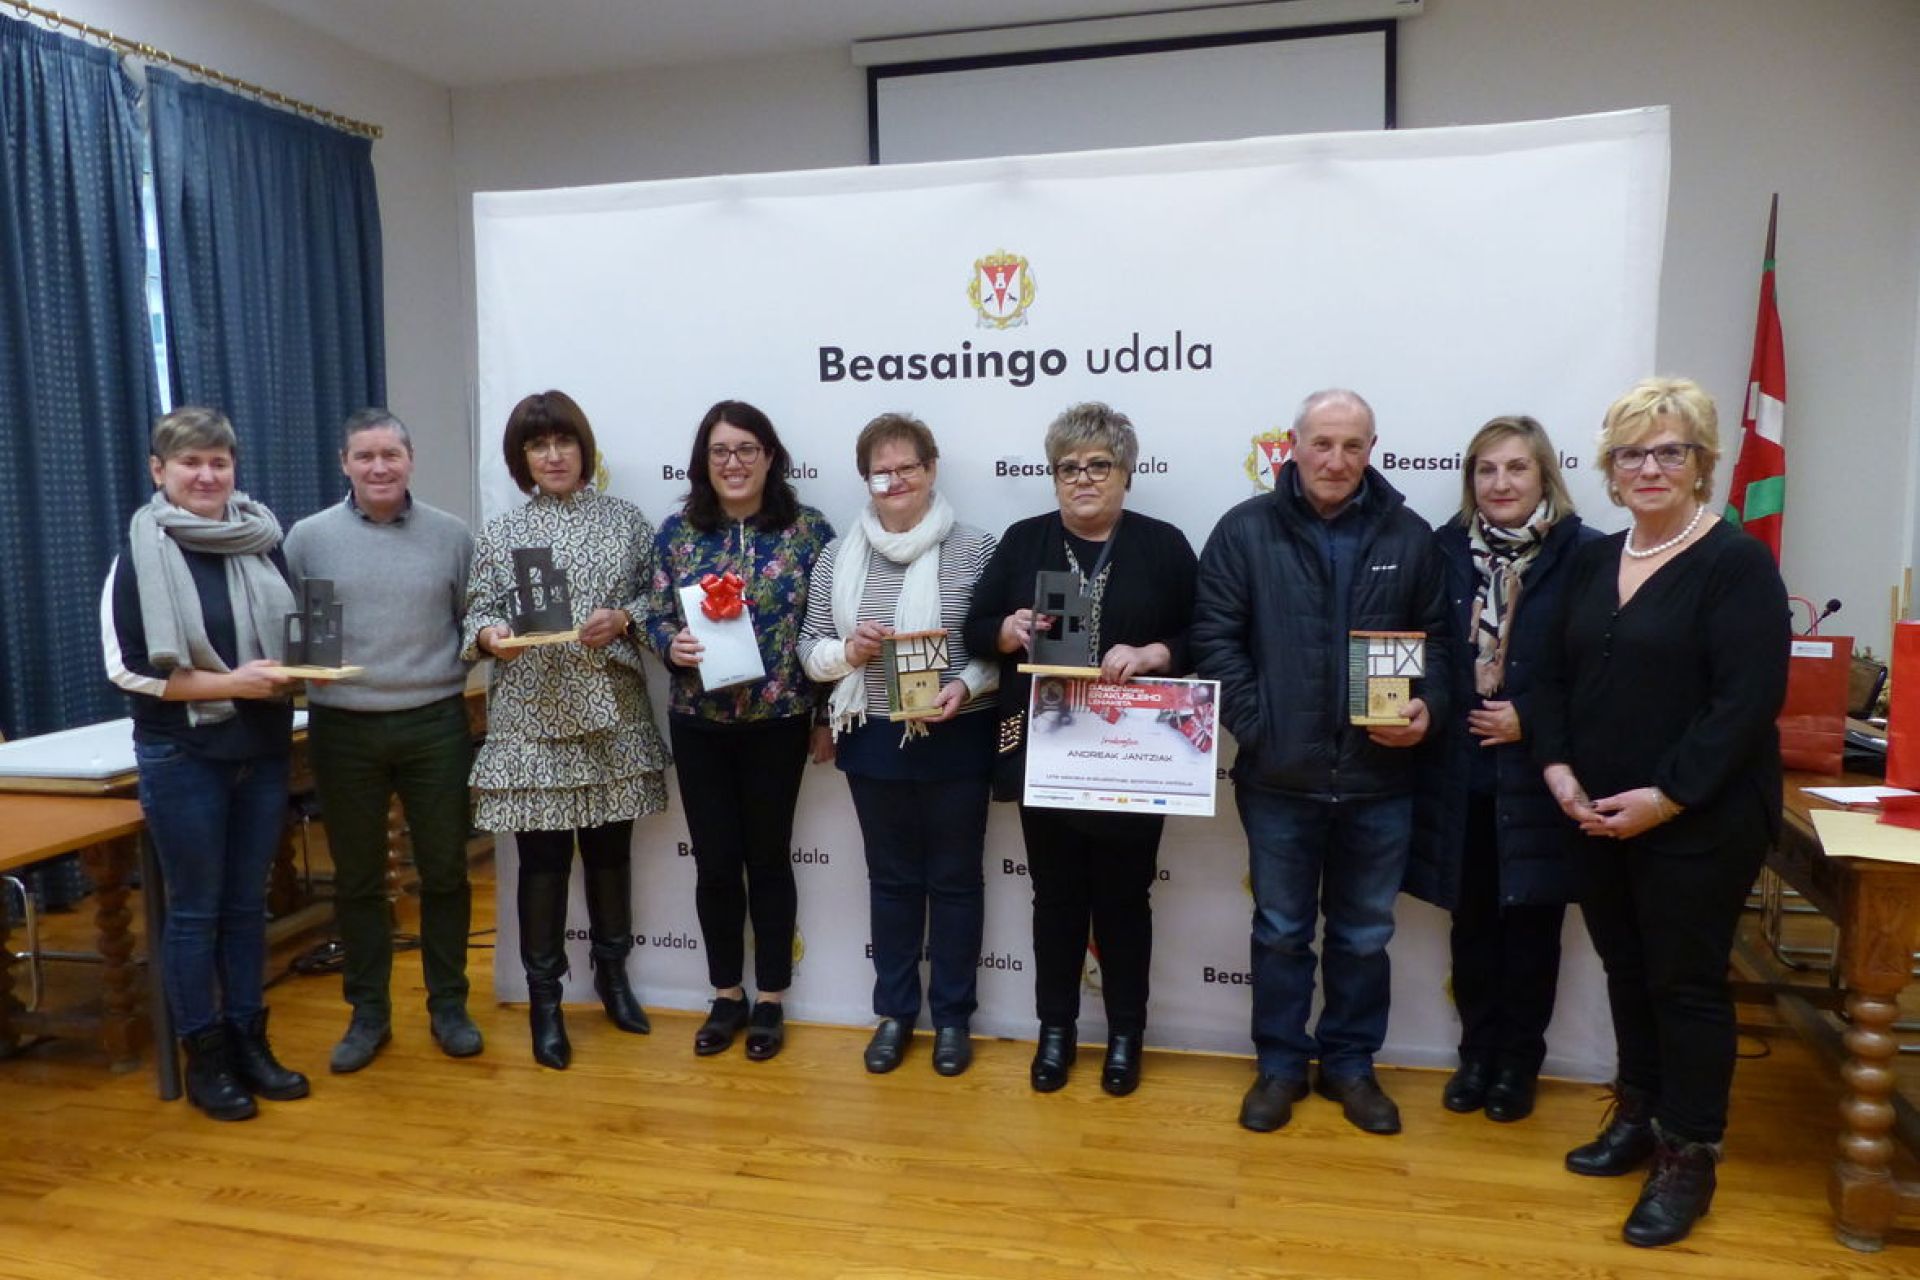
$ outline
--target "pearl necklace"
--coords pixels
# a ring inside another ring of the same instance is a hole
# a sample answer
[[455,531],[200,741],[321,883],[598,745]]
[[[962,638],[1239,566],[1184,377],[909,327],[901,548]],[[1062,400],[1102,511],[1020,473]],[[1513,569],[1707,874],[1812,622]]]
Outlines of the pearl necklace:
[[1627,556],[1637,559],[1646,559],[1659,555],[1684,543],[1693,533],[1699,524],[1705,512],[1704,503],[1697,503],[1695,511],[1690,521],[1677,535],[1655,546],[1641,550],[1632,546],[1632,533],[1630,529],[1623,544],[1623,551]]

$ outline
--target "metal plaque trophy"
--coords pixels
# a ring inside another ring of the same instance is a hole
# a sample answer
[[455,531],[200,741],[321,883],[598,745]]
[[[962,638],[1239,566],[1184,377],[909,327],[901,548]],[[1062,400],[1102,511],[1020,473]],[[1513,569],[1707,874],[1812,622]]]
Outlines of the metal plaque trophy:
[[344,659],[344,606],[335,598],[333,580],[307,577],[301,583],[297,610],[284,617],[284,659],[275,672],[285,678],[342,679],[358,674],[362,668],[346,666]]
[[1425,632],[1351,631],[1348,640],[1348,707],[1350,723],[1359,726],[1392,726],[1409,724],[1403,705],[1413,696],[1412,682],[1425,676]]
[[882,657],[886,678],[890,721],[908,721],[932,718],[939,714],[937,703],[941,676],[949,661],[948,632],[943,629],[913,632],[896,632],[882,642]]
[[515,584],[510,593],[510,625],[514,634],[494,642],[496,648],[569,642],[578,638],[578,629],[573,625],[571,596],[566,572],[555,564],[551,547],[514,548],[512,555]]

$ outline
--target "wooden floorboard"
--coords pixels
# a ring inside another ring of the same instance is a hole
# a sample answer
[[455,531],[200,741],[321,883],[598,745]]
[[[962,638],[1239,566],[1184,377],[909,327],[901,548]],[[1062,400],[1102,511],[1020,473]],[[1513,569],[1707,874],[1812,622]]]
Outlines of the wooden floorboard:
[[[775,1062],[692,1055],[693,1015],[655,1011],[652,1037],[623,1036],[591,1009],[570,1012],[576,1067],[558,1074],[531,1063],[522,1009],[475,1002],[488,1051],[466,1062],[440,1056],[425,1031],[417,955],[397,960],[395,1041],[365,1073],[333,1078],[323,1064],[346,1019],[335,977],[288,978],[270,993],[280,1054],[313,1076],[314,1096],[230,1125],[154,1099],[148,1074],[111,1074],[84,1045],[51,1041],[0,1065],[0,1277],[673,1277],[1175,1278],[1728,1277],[1920,1276],[1920,1236],[1907,1235],[1879,1256],[1852,1253],[1831,1240],[1825,1198],[1836,1087],[1791,1033],[1748,1038],[1736,1081],[1732,1135],[1715,1210],[1686,1245],[1651,1253],[1617,1239],[1639,1180],[1586,1180],[1562,1172],[1562,1152],[1590,1136],[1602,1110],[1593,1086],[1548,1081],[1533,1119],[1508,1127],[1442,1110],[1442,1072],[1382,1071],[1407,1120],[1405,1135],[1383,1139],[1354,1132],[1329,1102],[1309,1098],[1282,1133],[1251,1135],[1233,1122],[1251,1068],[1245,1059],[1154,1052],[1138,1095],[1114,1100],[1097,1089],[1098,1051],[1083,1058],[1067,1091],[1039,1097],[1025,1084],[1030,1045],[982,1040],[973,1070],[953,1081],[932,1074],[925,1035],[898,1073],[874,1078],[860,1068],[864,1031],[796,1025]],[[483,872],[475,923],[490,924],[492,889]],[[484,984],[489,953],[476,949],[473,970]]]

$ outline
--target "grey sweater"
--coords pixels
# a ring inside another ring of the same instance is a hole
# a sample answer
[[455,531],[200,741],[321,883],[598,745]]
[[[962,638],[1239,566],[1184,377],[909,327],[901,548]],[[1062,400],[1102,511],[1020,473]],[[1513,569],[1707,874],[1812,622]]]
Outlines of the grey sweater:
[[458,518],[414,499],[398,519],[384,524],[370,521],[348,499],[296,523],[285,540],[286,557],[296,581],[312,577],[332,580],[344,611],[344,662],[366,669],[353,680],[309,684],[308,697],[314,705],[359,711],[394,711],[416,708],[463,692],[468,666],[460,659],[462,614],[473,543],[467,527]]

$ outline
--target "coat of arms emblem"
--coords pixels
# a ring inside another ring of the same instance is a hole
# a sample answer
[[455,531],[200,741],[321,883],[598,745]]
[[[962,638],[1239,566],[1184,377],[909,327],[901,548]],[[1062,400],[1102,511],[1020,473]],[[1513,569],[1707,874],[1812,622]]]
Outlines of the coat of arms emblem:
[[978,316],[978,327],[1002,330],[1027,324],[1026,312],[1036,293],[1032,271],[1025,257],[1001,250],[975,261],[967,294]]

